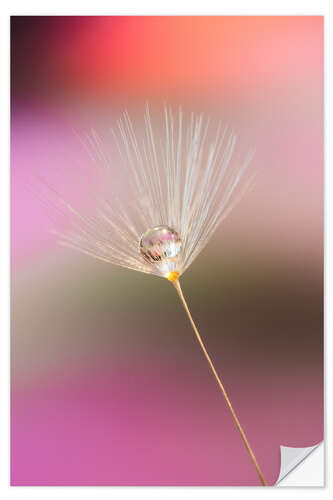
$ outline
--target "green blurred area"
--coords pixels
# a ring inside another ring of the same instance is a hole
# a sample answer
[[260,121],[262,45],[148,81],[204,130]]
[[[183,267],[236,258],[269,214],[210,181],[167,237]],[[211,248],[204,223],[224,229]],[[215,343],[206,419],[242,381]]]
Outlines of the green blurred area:
[[[59,363],[69,364],[82,359],[89,364],[105,358],[113,359],[123,355],[151,352],[154,357],[163,356],[175,359],[196,357],[200,354],[180,301],[171,283],[164,279],[105,264],[79,254],[70,255],[66,250],[13,277],[12,288],[12,353],[15,358],[13,368],[15,377],[25,376],[25,371],[38,371]],[[217,245],[206,248],[181,279],[183,291],[204,339],[212,351],[224,356],[264,358],[277,363],[292,362],[316,366],[322,363],[322,316],[323,290],[320,270],[307,269],[292,262],[264,257],[258,253],[257,258],[247,259],[244,251],[232,252],[224,249],[223,259]]]

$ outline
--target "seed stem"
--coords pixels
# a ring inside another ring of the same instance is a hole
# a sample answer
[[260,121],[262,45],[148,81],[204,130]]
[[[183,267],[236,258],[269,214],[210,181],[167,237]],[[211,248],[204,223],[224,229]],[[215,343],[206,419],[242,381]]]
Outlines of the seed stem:
[[260,469],[254,454],[249,444],[245,434],[242,428],[234,410],[224,387],[218,375],[211,359],[202,340],[198,330],[194,322],[184,296],[178,279],[171,281],[175,287],[183,305],[192,327],[199,343],[220,388],[231,413],[234,421],[239,431],[243,441],[253,463],[258,475],[261,482],[263,486],[267,486],[267,484]]

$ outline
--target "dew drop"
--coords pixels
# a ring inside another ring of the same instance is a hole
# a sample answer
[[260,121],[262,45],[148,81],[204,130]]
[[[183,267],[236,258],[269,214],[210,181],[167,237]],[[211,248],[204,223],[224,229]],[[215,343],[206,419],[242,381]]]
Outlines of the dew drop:
[[174,262],[181,252],[182,246],[182,241],[177,232],[168,226],[163,225],[152,228],[146,231],[140,238],[139,249],[145,260],[152,264],[161,264],[170,262]]

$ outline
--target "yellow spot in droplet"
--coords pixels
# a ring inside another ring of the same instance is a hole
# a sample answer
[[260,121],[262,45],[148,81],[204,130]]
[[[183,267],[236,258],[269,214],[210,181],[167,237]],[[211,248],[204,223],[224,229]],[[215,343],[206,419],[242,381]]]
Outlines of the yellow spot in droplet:
[[180,275],[180,273],[176,271],[173,271],[169,272],[166,276],[167,279],[172,282],[176,281],[178,279]]

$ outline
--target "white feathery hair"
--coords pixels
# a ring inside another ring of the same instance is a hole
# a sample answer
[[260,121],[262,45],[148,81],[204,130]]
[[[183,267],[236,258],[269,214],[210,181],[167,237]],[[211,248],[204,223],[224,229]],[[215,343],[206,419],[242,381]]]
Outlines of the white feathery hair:
[[[253,176],[248,177],[246,181],[240,183],[253,155],[252,151],[241,161],[232,161],[236,143],[236,135],[220,123],[216,127],[214,140],[208,140],[209,120],[202,115],[196,116],[192,113],[185,117],[183,111],[179,108],[176,118],[170,108],[164,107],[164,136],[157,135],[153,127],[148,104],[144,116],[144,126],[136,130],[127,112],[118,120],[116,128],[111,131],[119,157],[119,175],[125,174],[128,183],[127,200],[123,203],[112,193],[113,171],[111,166],[115,161],[106,151],[99,135],[93,129],[84,142],[96,169],[96,182],[89,190],[94,202],[94,213],[84,214],[58,195],[58,199],[71,217],[71,229],[58,235],[61,243],[103,261],[146,273],[165,277],[172,270],[181,276],[204,248],[218,226],[251,183]],[[148,262],[139,251],[139,242],[143,233],[157,226],[168,226],[177,232],[182,242],[182,249],[178,257],[168,263],[167,267]]]

